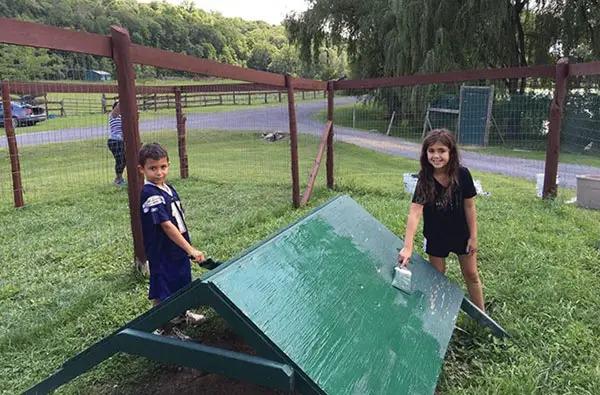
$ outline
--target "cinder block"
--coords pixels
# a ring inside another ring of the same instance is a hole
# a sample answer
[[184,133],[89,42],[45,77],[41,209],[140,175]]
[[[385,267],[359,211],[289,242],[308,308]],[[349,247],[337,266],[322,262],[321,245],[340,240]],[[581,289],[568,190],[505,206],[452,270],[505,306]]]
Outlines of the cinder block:
[[595,209],[600,209],[600,174],[596,175],[593,174],[589,175],[577,175],[577,203],[586,208]]

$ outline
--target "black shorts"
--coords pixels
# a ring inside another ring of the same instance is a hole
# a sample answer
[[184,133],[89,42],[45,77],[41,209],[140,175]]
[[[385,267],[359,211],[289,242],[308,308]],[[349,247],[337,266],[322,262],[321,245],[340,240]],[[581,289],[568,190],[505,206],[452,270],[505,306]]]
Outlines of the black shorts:
[[452,239],[434,238],[424,238],[424,249],[427,254],[436,257],[444,258],[448,257],[449,253],[452,252],[458,255],[463,255],[468,253],[467,250],[468,237],[451,240]]

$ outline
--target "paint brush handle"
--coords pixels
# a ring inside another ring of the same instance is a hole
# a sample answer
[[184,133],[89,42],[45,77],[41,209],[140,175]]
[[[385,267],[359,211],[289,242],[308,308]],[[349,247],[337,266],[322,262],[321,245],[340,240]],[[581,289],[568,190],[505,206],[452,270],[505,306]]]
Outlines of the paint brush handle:
[[[222,263],[218,261],[215,261],[211,258],[207,258],[202,262],[198,262],[198,265],[203,268],[205,268],[211,270],[220,265]],[[195,258],[189,254],[189,258],[192,260]]]

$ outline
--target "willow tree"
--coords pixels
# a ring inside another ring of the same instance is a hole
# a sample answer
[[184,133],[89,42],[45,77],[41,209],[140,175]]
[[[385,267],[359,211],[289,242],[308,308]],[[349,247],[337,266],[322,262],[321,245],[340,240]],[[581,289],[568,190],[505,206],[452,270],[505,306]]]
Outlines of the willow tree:
[[[543,0],[378,0],[366,2],[359,0],[308,0],[309,8],[305,13],[289,15],[285,22],[290,38],[300,45],[304,61],[309,61],[315,57],[315,49],[327,41],[346,44],[356,77],[368,77],[409,75],[425,72],[435,72],[494,67],[515,67],[528,65],[526,32],[523,21],[525,13],[542,10],[547,2]],[[524,91],[524,81],[507,81],[507,87],[511,92]],[[543,45],[547,52],[556,36],[550,36]]]
[[350,64],[355,77],[370,77],[383,75],[384,53],[384,35],[393,28],[394,18],[389,12],[388,0],[308,0],[309,9],[303,13],[290,15],[285,19],[284,24],[290,38],[294,43],[299,44],[301,59],[307,63],[317,63],[320,49],[324,47],[338,46],[347,49]]
[[559,34],[559,40],[562,52],[566,55],[573,56],[578,60],[585,61],[596,60],[600,54],[600,3],[596,0],[558,0],[553,7],[549,7],[546,12],[560,21]]

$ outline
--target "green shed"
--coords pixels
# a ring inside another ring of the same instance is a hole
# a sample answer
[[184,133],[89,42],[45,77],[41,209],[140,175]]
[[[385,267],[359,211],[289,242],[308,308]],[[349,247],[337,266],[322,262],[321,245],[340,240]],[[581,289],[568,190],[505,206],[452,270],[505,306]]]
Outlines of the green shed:
[[111,80],[111,75],[109,72],[98,70],[90,70],[92,69],[85,71],[85,80],[88,81],[107,81]]

